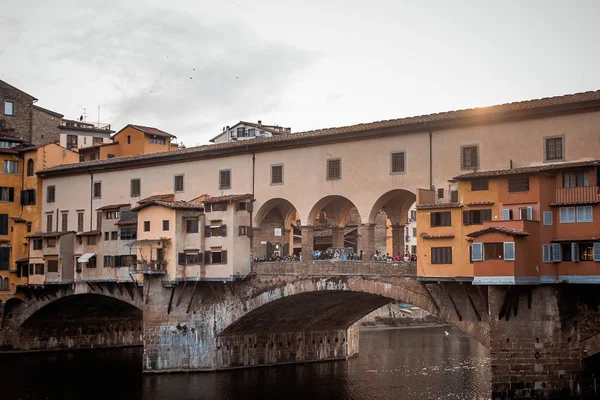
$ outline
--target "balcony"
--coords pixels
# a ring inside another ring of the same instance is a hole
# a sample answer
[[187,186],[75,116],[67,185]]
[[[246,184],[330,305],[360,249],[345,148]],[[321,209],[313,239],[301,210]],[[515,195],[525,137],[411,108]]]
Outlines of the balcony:
[[145,260],[140,260],[135,264],[130,266],[130,273],[145,274],[166,274],[167,261]]
[[559,205],[564,204],[587,204],[596,203],[600,202],[599,190],[598,186],[583,186],[585,187],[580,187],[560,188],[556,189],[556,195],[555,204]]

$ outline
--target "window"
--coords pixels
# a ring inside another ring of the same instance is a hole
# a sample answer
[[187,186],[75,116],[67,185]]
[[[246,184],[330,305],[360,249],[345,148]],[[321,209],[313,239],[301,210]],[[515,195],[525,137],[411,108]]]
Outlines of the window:
[[0,235],[8,235],[8,214],[0,214]]
[[97,243],[97,237],[94,235],[89,235],[91,236],[87,236],[87,244],[90,246],[95,246]]
[[247,236],[248,231],[248,227],[246,226],[239,226],[238,231],[238,236]]
[[34,174],[34,163],[33,159],[29,159],[27,163],[27,176],[33,176]]
[[0,270],[9,270],[10,249],[9,247],[3,246],[4,247],[0,247]]
[[337,158],[338,159],[328,159],[327,162],[326,179],[329,180],[337,180],[341,179],[341,159]]
[[48,203],[52,203],[55,202],[55,186],[53,185],[51,186],[47,186],[47,201]]
[[576,222],[575,208],[573,207],[561,207],[560,210],[559,222],[562,223],[572,223]]
[[411,218],[413,221],[416,220],[416,210],[411,210]]
[[144,230],[145,232],[149,232],[150,230],[150,221],[144,221]]
[[254,137],[256,136],[256,132],[255,128],[248,128],[247,133],[248,131],[248,136],[250,137]]
[[119,219],[120,217],[120,211],[107,211],[106,214],[106,219]]
[[77,229],[78,232],[83,232],[84,228],[84,212],[78,212]]
[[236,132],[236,136],[234,137],[244,137],[246,136],[245,127],[238,127]]
[[196,218],[190,218],[185,220],[186,222],[186,233],[198,233],[199,227],[199,220]]
[[[578,259],[578,255],[579,254],[573,254],[575,249],[578,253],[578,248],[576,243],[562,243],[560,244],[561,252],[561,261],[577,261]],[[577,257],[572,257],[576,255]]]
[[3,163],[3,171],[1,171],[5,174],[18,174],[18,162],[16,161],[8,160],[4,160]]
[[458,191],[456,190],[451,190],[450,193],[450,202],[454,203],[458,203]]
[[64,213],[64,211],[61,215],[61,230],[64,232],[68,230],[68,213]]
[[131,137],[129,134],[127,137],[127,144],[131,144]]
[[152,144],[166,145],[166,141],[164,137],[160,137],[154,136],[149,139],[149,142]]
[[481,225],[485,221],[492,221],[492,209],[485,209],[483,210],[475,210],[463,211],[463,225]]
[[11,101],[5,100],[4,103],[4,114],[8,116],[14,116],[14,103]]
[[141,179],[137,178],[138,179],[131,179],[130,182],[130,197],[139,197],[141,193]]
[[502,212],[502,219],[506,221],[507,220],[512,220],[513,218],[513,210],[511,209],[503,209]]
[[46,247],[51,248],[55,248],[56,246],[56,238],[47,238],[46,241]]
[[467,146],[461,146],[461,169],[465,170],[478,169],[479,167],[479,150],[477,145],[471,145]]
[[111,256],[104,256],[103,265],[106,268],[112,267],[113,265],[113,257]]
[[525,192],[529,191],[529,178],[527,177],[525,178],[514,178],[508,179],[508,191],[511,193]]
[[489,181],[486,179],[479,179],[471,181],[471,191],[485,191],[489,189]]
[[126,228],[121,228],[120,235],[121,239],[125,240],[129,240],[136,239],[137,237],[137,228],[133,227],[130,227]]
[[247,205],[252,203],[248,202],[239,202],[237,203],[236,204],[236,210],[239,211],[245,211],[248,209]]
[[544,211],[543,214],[543,225],[549,226],[553,225],[553,213],[550,211]]
[[180,193],[184,192],[184,175],[182,174],[178,175],[175,175],[174,178],[174,192],[176,193]]
[[271,168],[271,185],[282,185],[283,183],[283,166],[284,165],[281,164],[277,165],[272,165]]
[[577,218],[577,222],[593,222],[593,211],[592,206],[578,206],[576,210],[577,215],[576,216]]
[[169,229],[169,220],[164,220],[162,221],[163,225],[163,231],[168,231]]
[[413,228],[412,231],[413,238],[414,237],[418,236],[417,235],[417,228]]
[[33,250],[42,250],[42,239],[33,239],[32,242],[32,246]]
[[96,153],[91,153],[90,156],[90,161],[96,160],[97,156]]
[[14,200],[14,188],[12,187],[0,187],[0,201],[3,202],[13,202]]
[[544,149],[545,157],[545,161],[564,160],[564,154],[563,147],[564,149],[563,137],[554,137],[552,138],[545,138],[544,140],[545,144]]
[[220,224],[220,222],[213,222],[210,226],[206,226],[205,229],[205,237],[218,236],[222,237],[226,237],[227,235],[227,226],[223,224]]
[[93,185],[93,198],[101,198],[101,191],[102,187],[101,182],[94,182]]
[[587,171],[581,171],[577,172],[567,172],[563,173],[563,188],[585,187],[589,187],[589,175]]
[[443,199],[444,197],[444,190],[443,188],[439,188],[437,191],[437,195],[438,199]]
[[35,205],[36,201],[35,196],[35,190],[33,189],[29,189],[27,190],[22,190],[21,193],[21,205]]
[[205,264],[227,264],[227,251],[225,250],[213,250],[209,251],[206,251],[204,255],[204,260]]
[[225,170],[220,170],[219,173],[219,189],[222,190],[227,189],[231,189],[231,172],[230,168]]
[[588,243],[580,243],[578,244],[579,248],[578,250],[579,256],[579,261],[594,261],[594,245],[593,241]]
[[77,135],[67,135],[67,139],[66,144],[67,149],[77,148],[78,146],[78,139]]
[[112,231],[111,234],[111,240],[117,240],[118,238],[118,231]]
[[533,208],[530,206],[526,207],[520,207],[519,210],[519,216],[521,220],[533,220]]
[[452,247],[431,247],[431,260],[432,264],[452,264]]
[[19,146],[22,143],[18,142],[15,142],[3,140],[0,140],[0,148],[10,148]]
[[46,231],[48,232],[52,232],[53,230],[53,214],[47,214],[46,219],[47,219],[46,224]]
[[99,137],[93,137],[93,141],[92,144],[102,144],[103,142],[103,138]]
[[430,215],[430,226],[432,227],[443,226],[451,226],[451,212],[447,211],[449,212],[432,212]]
[[223,202],[219,203],[215,203],[204,205],[207,206],[208,206],[208,211],[205,207],[205,212],[216,211],[227,211],[227,204],[226,202]]
[[59,271],[59,267],[58,260],[48,260],[47,263],[47,272],[50,273],[58,273]]
[[178,256],[178,265],[197,265],[202,264],[203,253],[179,253]]
[[392,152],[390,158],[390,173],[393,174],[400,174],[405,173],[405,152]]
[[503,243],[483,243],[484,256],[484,260],[503,260],[504,258],[503,247]]

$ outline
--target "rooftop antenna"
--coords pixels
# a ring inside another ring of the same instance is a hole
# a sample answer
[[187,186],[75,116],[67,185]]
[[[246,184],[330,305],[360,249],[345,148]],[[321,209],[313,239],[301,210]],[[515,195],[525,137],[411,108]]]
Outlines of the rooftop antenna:
[[100,127],[100,105],[98,105],[98,122],[97,127]]

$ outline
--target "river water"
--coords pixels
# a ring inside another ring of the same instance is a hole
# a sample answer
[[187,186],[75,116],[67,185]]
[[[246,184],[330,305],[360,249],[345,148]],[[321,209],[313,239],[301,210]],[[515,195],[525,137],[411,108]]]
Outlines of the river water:
[[138,399],[155,400],[228,399],[350,399],[355,400],[380,399],[409,400],[444,399],[490,399],[489,355],[485,348],[467,336],[450,327],[363,330],[360,334],[360,355],[346,362],[342,361],[259,368],[212,373],[141,375],[142,348],[137,348],[68,352],[42,353],[0,356],[0,399]]

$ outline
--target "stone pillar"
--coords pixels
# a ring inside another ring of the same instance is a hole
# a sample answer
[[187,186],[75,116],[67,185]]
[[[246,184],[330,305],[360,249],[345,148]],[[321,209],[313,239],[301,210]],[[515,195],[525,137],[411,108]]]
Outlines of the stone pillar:
[[362,259],[366,261],[371,261],[374,253],[375,245],[374,234],[375,236],[375,224],[361,224],[359,228],[358,245],[357,251],[359,255],[362,250],[363,257]]
[[344,227],[332,227],[332,247],[344,247]]
[[302,251],[301,249],[302,256],[302,260],[313,260],[314,243],[313,226],[302,226],[301,229]]
[[392,239],[392,249],[393,255],[400,253],[402,256],[405,252],[405,244],[404,237],[405,225],[395,224],[391,225]]

